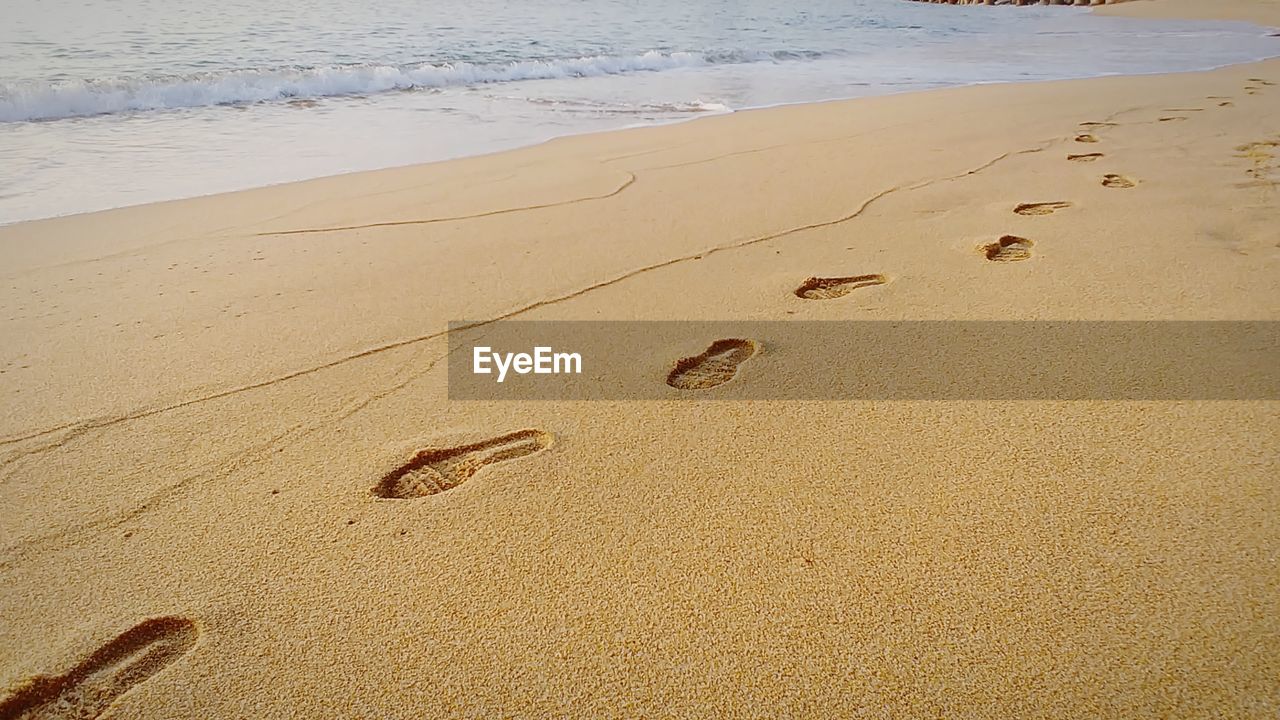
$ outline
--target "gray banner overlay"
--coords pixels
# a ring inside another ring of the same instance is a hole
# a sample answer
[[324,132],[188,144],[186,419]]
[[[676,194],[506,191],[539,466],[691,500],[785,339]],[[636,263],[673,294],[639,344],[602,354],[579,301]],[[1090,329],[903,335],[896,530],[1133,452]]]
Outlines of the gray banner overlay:
[[679,321],[503,321],[484,324],[457,322],[449,325],[449,399],[463,400],[1280,400],[1280,322],[1260,321]]

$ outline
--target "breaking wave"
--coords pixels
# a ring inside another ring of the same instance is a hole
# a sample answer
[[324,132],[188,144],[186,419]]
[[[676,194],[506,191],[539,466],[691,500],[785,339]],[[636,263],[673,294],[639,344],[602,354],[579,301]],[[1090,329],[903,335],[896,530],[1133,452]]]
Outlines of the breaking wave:
[[754,52],[734,51],[714,53],[664,52],[653,51],[631,56],[596,56],[565,59],[519,61],[502,64],[476,64],[465,62],[439,64],[385,65],[336,65],[319,67],[236,70],[182,75],[43,82],[0,83],[0,122],[42,121],[116,113],[346,96],[362,96],[393,91],[416,90],[531,80],[590,77],[702,67],[710,65],[813,59],[821,55],[810,52]]

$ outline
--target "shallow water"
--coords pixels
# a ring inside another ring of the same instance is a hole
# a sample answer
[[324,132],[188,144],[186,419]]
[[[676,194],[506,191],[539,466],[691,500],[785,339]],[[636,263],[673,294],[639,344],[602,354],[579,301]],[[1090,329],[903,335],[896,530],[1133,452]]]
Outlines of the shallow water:
[[1229,23],[1156,22],[1096,17],[1081,9],[1054,7],[1000,8],[923,5],[899,0],[812,0],[786,4],[749,0],[653,0],[643,3],[604,0],[499,2],[495,0],[381,0],[366,4],[319,0],[196,2],[192,0],[8,0],[0,41],[0,222],[51,216],[473,154],[525,145],[561,135],[677,120],[745,108],[984,82],[1019,81],[1203,69],[1280,54],[1280,42],[1259,27]]

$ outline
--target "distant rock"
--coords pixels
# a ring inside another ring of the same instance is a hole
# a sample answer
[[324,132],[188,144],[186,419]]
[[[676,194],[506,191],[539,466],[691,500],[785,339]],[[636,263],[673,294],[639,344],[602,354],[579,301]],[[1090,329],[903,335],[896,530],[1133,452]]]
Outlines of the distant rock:
[[1019,6],[1038,5],[1064,5],[1087,6],[1111,4],[1130,1],[1128,0],[911,0],[915,2],[929,2],[937,4],[966,5],[1015,5]]

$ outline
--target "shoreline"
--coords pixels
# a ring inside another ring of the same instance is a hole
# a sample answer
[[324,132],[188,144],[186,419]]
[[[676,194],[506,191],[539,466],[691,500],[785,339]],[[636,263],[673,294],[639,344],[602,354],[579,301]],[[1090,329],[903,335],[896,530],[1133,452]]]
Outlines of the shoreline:
[[1248,67],[1280,58],[1280,53],[1274,56],[1244,63],[1233,63],[1205,69],[1173,72],[1127,73],[1055,80],[1005,81],[985,81],[966,84],[852,97],[842,97],[751,106],[719,112],[709,112],[688,117],[601,130],[590,130],[562,135],[514,147],[449,158],[339,173],[202,194],[115,207],[0,223],[0,230],[25,224],[82,217],[167,204],[220,197],[323,180],[342,178],[355,178],[368,174],[411,169],[417,167],[457,162],[500,155],[576,138],[629,132],[705,120],[744,113],[765,112],[782,108],[855,102],[870,99],[983,86],[1002,85],[1015,86],[1070,82],[1103,78],[1190,75],[1215,71],[1231,67]]
[[[286,195],[295,186],[301,193],[309,185],[349,185],[378,180],[381,175],[412,174],[416,171],[445,170],[456,164],[492,160],[501,161],[505,156],[535,151],[552,146],[579,141],[591,143],[617,135],[621,136],[700,122],[718,122],[730,117],[751,116],[795,109],[845,106],[907,96],[926,97],[936,94],[983,88],[1003,87],[1014,88],[1125,79],[1194,77],[1230,69],[1245,70],[1280,62],[1280,53],[1272,57],[1245,63],[1235,63],[1208,69],[1179,72],[1161,72],[1109,75],[1046,81],[984,82],[849,98],[837,98],[745,108],[651,124],[561,135],[528,145],[447,159],[335,174],[194,196],[0,224],[0,253],[14,249],[3,246],[8,236],[28,227],[50,223],[77,222],[120,214],[145,213],[151,208],[173,210],[190,203],[216,203],[262,193],[279,192]],[[1120,6],[1130,3],[1142,6],[1153,0],[1125,0]],[[1116,6],[1089,7],[1089,10],[1106,10]],[[1276,27],[1280,29],[1280,10],[1277,10]],[[1161,14],[1161,18],[1178,16]]]
[[[498,153],[0,226],[0,397],[0,716],[46,692],[68,708],[137,718],[236,717],[975,717],[1272,717],[1280,704],[1280,634],[1278,401],[724,401],[728,391],[797,379],[822,388],[823,373],[788,356],[859,357],[857,339],[780,337],[758,321],[751,337],[641,338],[618,357],[656,401],[450,401],[448,322],[549,321],[1280,320],[1280,245],[1273,229],[1280,201],[1280,58],[1206,71],[963,87],[769,108],[656,126],[578,135]],[[1034,385],[1036,369],[999,354],[939,365],[940,382],[985,378]],[[1214,7],[1277,19],[1280,2],[1227,0]],[[717,347],[734,367],[712,387],[696,372]],[[1104,6],[1172,13],[1195,3],[1164,0]],[[902,352],[930,358],[931,342]]]

